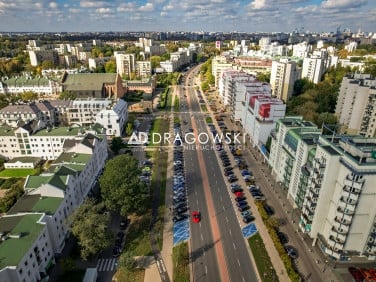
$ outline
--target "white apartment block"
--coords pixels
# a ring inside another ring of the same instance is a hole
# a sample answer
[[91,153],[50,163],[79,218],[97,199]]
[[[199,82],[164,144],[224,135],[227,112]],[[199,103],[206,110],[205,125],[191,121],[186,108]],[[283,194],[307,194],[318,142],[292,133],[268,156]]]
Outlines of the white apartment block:
[[257,93],[247,92],[245,99],[245,106],[243,110],[243,115],[241,119],[242,125],[244,129],[245,134],[249,137],[250,144],[254,147],[260,147],[266,144],[268,138],[277,121],[285,116],[286,106],[282,100],[270,97],[270,91],[268,96],[264,95],[258,95]]
[[303,42],[293,45],[292,50],[293,48],[293,57],[303,58],[307,57],[310,52],[312,52],[312,45],[311,45],[304,41],[305,42]]
[[277,182],[281,184],[282,188],[287,191],[287,197],[293,201],[294,205],[301,209],[304,201],[306,185],[303,185],[303,181],[307,181],[307,177],[304,168],[308,158],[314,156],[316,146],[316,142],[321,132],[316,125],[311,122],[302,120],[302,117],[286,117],[277,121],[275,128],[272,130],[271,135],[272,140],[268,162],[272,169],[272,172]]
[[61,91],[61,87],[58,81],[57,81],[43,77],[19,76],[10,78],[3,77],[0,81],[0,93],[11,95],[14,94],[21,94],[27,92],[31,92],[39,94],[41,96],[53,96],[59,94]]
[[115,55],[117,71],[117,73],[121,75],[122,76],[126,76],[130,77],[133,72],[134,74],[135,70],[135,54],[125,54],[118,52]]
[[301,75],[301,69],[298,68],[295,61],[290,61],[283,59],[279,61],[272,61],[272,67],[270,81],[272,93],[272,96],[282,100],[286,103],[288,99],[292,96],[295,82],[296,80],[300,79]]
[[231,69],[227,69],[222,71],[218,82],[218,89],[219,97],[221,100],[224,106],[233,105],[235,104],[235,83],[238,81],[243,81],[254,80],[254,77],[244,72]]
[[335,112],[343,131],[348,134],[357,134],[368,137],[374,137],[376,134],[376,80],[368,74],[349,74],[343,78],[340,88]]
[[326,64],[326,60],[325,58],[311,57],[306,57],[303,59],[302,74],[302,78],[306,78],[310,81],[316,84],[321,80],[326,68],[325,69]]
[[49,101],[45,100],[45,101],[36,102],[32,102],[28,104],[17,104],[9,105],[5,107],[0,110],[0,121],[3,125],[7,125],[13,128],[17,127],[23,123],[27,123],[33,120],[37,120],[39,122],[44,125],[51,125],[51,126],[55,124],[55,113],[54,108]]
[[229,69],[234,69],[233,64],[230,62],[228,60],[225,56],[215,56],[212,60],[212,73],[215,78],[215,86],[218,87],[222,71]]
[[302,231],[308,233],[310,237],[315,239],[314,243],[318,244],[325,254],[337,260],[349,260],[353,257],[362,257],[372,260],[376,260],[376,208],[375,204],[376,200],[375,188],[376,176],[376,139],[350,136],[329,136],[320,136],[315,155],[311,162],[305,165],[309,175],[305,199],[303,205],[301,219],[299,224]]
[[102,98],[93,99],[91,98],[84,98],[80,99],[76,99],[72,101],[67,109],[67,117],[68,125],[76,124],[80,126],[89,126],[95,123],[96,116],[103,108],[110,107],[114,103],[112,99]]
[[70,142],[67,147],[67,152],[60,155],[58,159],[53,162],[50,169],[51,173],[45,173],[38,176],[28,176],[24,186],[26,194],[11,208],[8,214],[0,218],[0,231],[2,242],[0,246],[0,281],[9,282],[40,281],[47,276],[47,271],[55,262],[54,257],[62,252],[68,232],[65,222],[73,211],[80,206],[91,190],[104,167],[107,157],[107,140],[104,136],[100,138],[89,133],[84,138]]
[[150,77],[152,73],[151,62],[152,61],[136,61],[136,75],[141,78],[146,78]]
[[100,66],[104,66],[107,62],[111,60],[111,57],[100,57],[96,58],[89,58],[88,61],[88,65],[90,70],[93,70],[99,67]]
[[58,52],[55,50],[41,50],[39,51],[29,51],[30,64],[33,66],[37,66],[41,64],[44,61],[51,61],[55,64],[59,63],[58,62]]
[[71,140],[80,139],[88,133],[99,134],[104,134],[104,129],[98,125],[94,125],[90,128],[86,128],[74,126],[70,127],[49,127],[41,129],[37,121],[34,120],[16,129],[5,126],[0,127],[0,154],[3,158],[7,158],[11,159],[15,157],[38,157],[47,160],[55,160],[64,150],[64,145],[67,140]]
[[123,99],[119,99],[116,104],[111,107],[103,108],[96,116],[96,123],[101,124],[106,131],[106,135],[111,136],[116,136],[121,137],[124,131],[125,126],[128,119],[128,104]]
[[167,73],[171,73],[176,71],[179,67],[179,65],[178,61],[173,61],[167,60],[169,61],[161,61],[160,64],[161,68]]

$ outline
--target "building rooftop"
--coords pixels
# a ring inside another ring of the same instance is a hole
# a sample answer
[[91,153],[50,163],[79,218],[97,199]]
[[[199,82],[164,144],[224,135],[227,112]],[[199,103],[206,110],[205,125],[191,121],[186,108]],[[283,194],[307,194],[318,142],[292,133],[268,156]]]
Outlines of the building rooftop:
[[66,91],[90,90],[97,91],[102,91],[103,84],[106,83],[114,84],[116,80],[117,74],[115,73],[81,73],[79,74],[68,74],[63,84]]
[[64,199],[57,197],[43,197],[39,194],[34,195],[25,195],[18,200],[15,205],[14,204],[7,214],[14,214],[26,212],[32,212],[45,213],[49,215],[53,215],[59,207],[61,203]]
[[90,160],[92,156],[91,154],[85,154],[69,152],[70,153],[64,152],[66,153],[62,153],[54,162],[54,164],[63,164],[61,163],[68,164],[87,164]]
[[[60,190],[65,190],[66,188],[67,174],[60,175],[56,173],[54,174],[45,174],[37,176],[29,176],[26,181],[24,185],[25,190],[26,189],[36,189],[45,184],[49,184],[56,187],[62,189]],[[72,171],[71,175],[73,175],[77,172],[73,171]]]
[[43,215],[41,214],[25,214],[27,215],[11,216],[5,216],[0,219],[0,233],[4,234],[15,235],[20,235],[20,238],[9,238],[5,240],[0,243],[0,270],[7,266],[17,266],[38,237],[45,226],[45,225],[38,222]]
[[6,162],[11,163],[15,163],[19,162],[26,163],[36,163],[40,161],[42,159],[38,157],[16,157]]

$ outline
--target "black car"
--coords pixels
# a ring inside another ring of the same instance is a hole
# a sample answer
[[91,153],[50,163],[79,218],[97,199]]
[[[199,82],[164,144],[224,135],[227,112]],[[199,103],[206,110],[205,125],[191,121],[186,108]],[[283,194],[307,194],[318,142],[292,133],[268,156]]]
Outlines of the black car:
[[233,167],[228,167],[224,168],[224,171],[232,171],[233,169]]
[[285,249],[287,253],[290,258],[294,259],[298,258],[298,254],[296,249],[294,247],[290,246],[285,246]]
[[263,205],[264,209],[268,216],[270,216],[274,214],[274,209],[270,206],[266,204]]
[[243,192],[243,189],[239,187],[232,187],[231,190],[232,193],[241,192]]
[[286,234],[282,232],[278,231],[277,230],[277,235],[279,239],[282,244],[287,244],[288,242],[288,238]]
[[254,220],[256,218],[251,215],[246,215],[248,216],[244,216],[242,220],[243,220],[244,223],[248,223]]
[[238,179],[235,175],[231,175],[227,178],[228,182],[230,182],[231,183],[237,181]]
[[174,212],[176,215],[181,214],[187,211],[187,207],[185,206],[181,206],[183,207],[176,208],[174,211]]
[[246,197],[242,196],[241,197],[237,197],[236,196],[235,201],[238,202],[246,200]]
[[176,222],[181,221],[188,218],[188,215],[186,214],[177,214],[179,215],[175,215],[173,218],[173,222]]
[[236,206],[241,207],[239,206],[247,205],[248,204],[246,200],[241,200],[243,201],[238,201],[236,204]]
[[119,246],[115,246],[113,250],[113,257],[115,258],[120,256],[121,252],[121,248]]
[[231,166],[231,163],[230,162],[225,162],[227,163],[223,163],[224,168],[225,167],[227,167]]
[[238,209],[241,213],[242,212],[249,209],[250,208],[249,205],[245,205],[238,207]]
[[231,171],[225,171],[224,174],[226,176],[234,175],[234,172],[230,170]]

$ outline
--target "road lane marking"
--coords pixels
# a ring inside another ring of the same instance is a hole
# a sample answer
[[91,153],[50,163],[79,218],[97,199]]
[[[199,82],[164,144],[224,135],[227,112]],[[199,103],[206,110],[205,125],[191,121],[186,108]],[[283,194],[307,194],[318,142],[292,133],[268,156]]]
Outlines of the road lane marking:
[[234,242],[233,241],[233,246],[234,250],[236,250],[236,246]]
[[237,262],[240,268],[240,262],[238,258],[237,261]]

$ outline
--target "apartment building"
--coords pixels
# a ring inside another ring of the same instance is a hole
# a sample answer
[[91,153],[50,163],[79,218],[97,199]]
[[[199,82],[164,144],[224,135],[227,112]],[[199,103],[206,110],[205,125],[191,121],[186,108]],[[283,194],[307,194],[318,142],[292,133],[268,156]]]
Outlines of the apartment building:
[[143,78],[147,78],[151,76],[152,72],[151,61],[136,61],[136,73],[137,77]]
[[286,106],[282,100],[274,98],[264,95],[257,95],[257,93],[253,93],[247,92],[245,99],[245,106],[243,109],[242,124],[244,131],[247,135],[252,146],[255,147],[260,147],[266,144],[268,138],[272,129],[275,127],[275,123],[281,118],[285,117]]
[[16,94],[21,94],[27,92],[31,92],[36,93],[42,96],[51,96],[56,95],[61,92],[61,87],[58,81],[50,79],[43,77],[32,77],[29,75],[25,75],[19,76],[9,78],[3,77],[0,81],[0,93],[9,95]]
[[343,260],[348,260],[354,257],[364,257],[370,260],[376,260],[376,208],[374,204],[376,200],[375,190],[376,172],[376,139],[359,136],[351,136],[336,135],[332,136],[319,136],[315,156],[304,166],[308,176],[306,195],[304,201],[299,225],[302,231],[308,234],[318,244],[323,252],[334,259]]
[[302,74],[302,78],[306,78],[310,81],[316,84],[322,79],[322,76],[325,70],[325,66],[326,62],[324,58],[312,57],[306,57],[303,59]]
[[299,69],[295,61],[290,61],[286,59],[282,59],[279,61],[272,61],[272,67],[270,81],[272,93],[272,96],[282,100],[286,103],[288,99],[292,96],[295,82],[296,80],[300,79],[301,75],[301,69]]
[[37,66],[41,64],[44,61],[50,61],[54,63],[56,65],[58,65],[59,61],[59,59],[58,52],[55,50],[35,50],[31,51],[28,51],[30,60],[30,64],[33,66]]
[[335,112],[341,126],[341,131],[350,134],[358,134],[367,137],[374,137],[376,134],[376,80],[368,74],[353,73],[343,77],[340,88]]
[[106,107],[99,111],[95,118],[95,122],[103,126],[106,131],[106,135],[111,136],[116,136],[121,137],[124,131],[126,123],[128,119],[128,103],[121,99],[116,102],[116,104],[111,107]]
[[65,222],[73,211],[80,206],[94,185],[98,176],[103,169],[107,156],[107,142],[106,138],[88,134],[79,140],[78,139],[66,144],[66,152],[62,153],[52,164],[49,172],[36,176],[29,176],[24,184],[25,193],[6,215],[0,218],[0,231],[2,242],[0,246],[0,281],[40,281],[46,277],[49,269],[55,262],[54,258],[61,253],[65,245],[65,240],[68,233]]
[[219,85],[219,79],[220,81],[222,71],[229,69],[235,69],[232,62],[230,62],[229,58],[228,58],[224,56],[215,56],[212,60],[212,73],[215,78],[215,86],[218,87]]
[[272,173],[276,180],[287,193],[288,198],[300,209],[302,208],[306,190],[306,186],[307,176],[304,166],[308,161],[315,154],[317,141],[321,132],[313,122],[303,121],[302,117],[286,117],[277,121],[275,127],[271,132],[271,144],[268,162],[272,169]]
[[26,104],[21,103],[8,105],[0,110],[0,121],[3,125],[7,125],[11,127],[15,128],[25,123],[27,123],[33,120],[37,120],[46,126],[55,124],[55,117],[54,108],[49,101],[45,100],[38,102],[33,102]]
[[46,127],[36,120],[33,120],[26,124],[15,129],[5,126],[0,126],[0,155],[4,158],[11,159],[15,157],[38,157],[47,160],[52,160],[57,158],[64,150],[64,145],[67,140],[73,140],[82,138],[85,134],[90,133],[97,135],[105,134],[103,127],[97,124],[94,125],[87,128],[77,126],[67,127]]
[[116,51],[115,55],[117,71],[118,74],[123,77],[124,76],[130,77],[133,72],[134,74],[135,70],[135,54],[128,54],[117,52]]
[[218,83],[218,89],[219,97],[221,100],[224,106],[234,105],[235,101],[236,94],[235,83],[238,81],[245,81],[252,80],[256,79],[252,76],[242,71],[232,70],[233,69],[228,70],[228,69],[222,71]]
[[292,46],[293,52],[292,56],[295,57],[299,58],[303,58],[307,57],[310,52],[312,52],[312,45],[309,44],[305,41],[302,42],[297,44],[295,44]]

